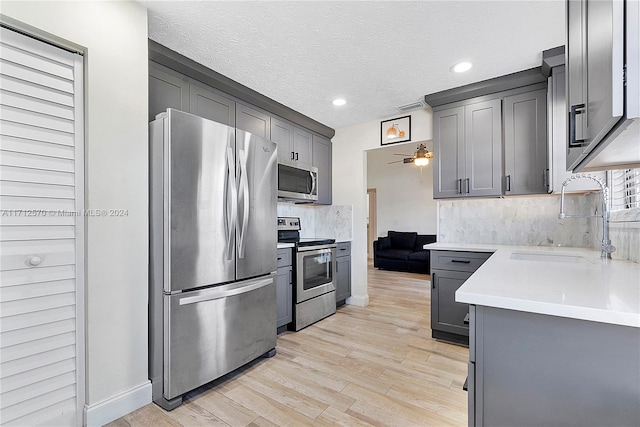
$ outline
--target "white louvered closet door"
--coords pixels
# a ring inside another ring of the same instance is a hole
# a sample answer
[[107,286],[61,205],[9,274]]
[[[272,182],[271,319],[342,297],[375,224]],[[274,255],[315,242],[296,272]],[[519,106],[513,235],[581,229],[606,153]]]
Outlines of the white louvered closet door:
[[84,221],[82,216],[75,216],[75,212],[82,212],[84,202],[83,185],[83,156],[82,56],[1,27],[0,48],[0,387],[0,426],[73,425],[82,424],[82,407],[84,403],[83,270]]

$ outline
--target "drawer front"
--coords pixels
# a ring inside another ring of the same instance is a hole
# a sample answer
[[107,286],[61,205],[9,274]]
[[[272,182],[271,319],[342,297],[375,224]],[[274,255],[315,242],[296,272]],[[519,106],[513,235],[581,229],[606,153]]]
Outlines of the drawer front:
[[491,253],[468,252],[458,251],[431,251],[431,268],[455,271],[473,272],[479,268],[491,255]]
[[285,248],[281,249],[277,249],[277,267],[282,267],[291,266],[292,264],[292,248]]
[[350,254],[351,242],[340,242],[338,243],[337,244],[336,257],[349,256],[350,256]]

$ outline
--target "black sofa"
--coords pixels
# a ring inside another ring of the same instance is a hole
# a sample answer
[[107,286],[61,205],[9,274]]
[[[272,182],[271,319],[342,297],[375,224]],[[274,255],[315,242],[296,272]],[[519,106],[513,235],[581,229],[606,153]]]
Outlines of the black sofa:
[[373,256],[375,268],[399,271],[405,271],[430,274],[430,251],[423,249],[423,245],[436,242],[436,235],[420,235],[415,232],[405,232],[389,231],[387,237],[379,237],[373,244]]

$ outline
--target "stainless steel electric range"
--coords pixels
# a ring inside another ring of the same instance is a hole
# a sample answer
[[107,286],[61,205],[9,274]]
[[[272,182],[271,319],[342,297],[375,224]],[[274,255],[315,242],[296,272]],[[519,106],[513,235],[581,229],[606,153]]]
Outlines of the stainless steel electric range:
[[278,217],[278,241],[282,243],[294,243],[294,279],[295,277],[293,304],[293,329],[297,331],[318,321],[336,312],[335,279],[336,273],[335,269],[336,245],[334,239],[320,238],[300,238],[300,218],[285,217]]

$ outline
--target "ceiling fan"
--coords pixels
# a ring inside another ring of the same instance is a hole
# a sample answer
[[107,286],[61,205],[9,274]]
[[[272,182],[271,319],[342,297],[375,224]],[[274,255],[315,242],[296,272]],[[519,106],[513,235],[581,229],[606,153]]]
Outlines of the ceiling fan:
[[[391,162],[389,164],[402,162],[406,164],[407,163],[412,163],[418,166],[425,166],[429,163],[429,159],[433,158],[434,155],[433,152],[429,151],[424,144],[420,143],[418,147],[416,152],[410,157],[406,157],[402,160]],[[408,156],[405,154],[393,154],[399,156]]]

